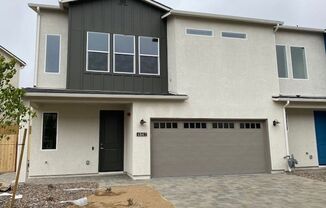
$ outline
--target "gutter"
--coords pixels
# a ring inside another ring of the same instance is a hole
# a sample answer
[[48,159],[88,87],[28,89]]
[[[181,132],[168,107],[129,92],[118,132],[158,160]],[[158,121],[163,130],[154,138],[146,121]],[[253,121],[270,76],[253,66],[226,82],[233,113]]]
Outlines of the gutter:
[[40,33],[40,8],[39,5],[36,9],[37,17],[37,27],[36,36],[35,55],[34,71],[34,75],[33,86],[36,87],[37,87],[38,81],[38,65],[39,49],[39,45],[40,39],[39,41]]

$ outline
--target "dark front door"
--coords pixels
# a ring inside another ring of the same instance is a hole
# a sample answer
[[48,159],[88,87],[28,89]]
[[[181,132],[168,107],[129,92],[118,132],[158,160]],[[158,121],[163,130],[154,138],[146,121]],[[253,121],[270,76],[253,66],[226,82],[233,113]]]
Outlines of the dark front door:
[[123,171],[123,161],[124,127],[124,111],[100,111],[100,140],[99,163],[99,172]]
[[326,165],[326,111],[317,112],[319,111],[315,112],[315,124],[317,141],[318,157],[319,161],[319,165]]

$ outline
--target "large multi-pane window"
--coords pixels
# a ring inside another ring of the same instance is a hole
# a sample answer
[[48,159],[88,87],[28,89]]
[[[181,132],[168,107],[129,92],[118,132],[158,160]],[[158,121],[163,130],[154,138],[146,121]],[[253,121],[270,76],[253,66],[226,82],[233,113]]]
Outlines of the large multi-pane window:
[[107,33],[89,32],[87,34],[87,71],[105,72],[109,72],[110,70],[110,39],[110,34]]
[[139,73],[141,74],[154,75],[158,75],[160,74],[160,70],[159,49],[159,40],[158,38],[148,37],[139,37]]
[[135,72],[135,36],[126,35],[114,34],[114,58],[113,56],[114,62],[114,71],[115,73],[119,73],[134,74]]
[[291,56],[293,72],[293,78],[298,79],[306,79],[308,78],[307,73],[306,63],[305,48],[303,47],[291,47]]
[[287,57],[286,59],[286,47],[282,45],[277,45],[276,48],[277,57],[278,75],[281,78],[288,78]]
[[60,39],[61,39],[60,35],[47,35],[46,38],[46,51],[45,72],[48,73],[59,73],[60,63]]
[[43,118],[42,137],[42,150],[53,150],[57,148],[57,124],[58,114],[56,113],[43,113]]

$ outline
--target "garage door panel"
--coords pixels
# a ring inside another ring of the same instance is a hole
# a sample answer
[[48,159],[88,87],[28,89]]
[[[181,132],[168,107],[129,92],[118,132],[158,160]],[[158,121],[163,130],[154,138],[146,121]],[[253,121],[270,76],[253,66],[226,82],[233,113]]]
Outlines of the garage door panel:
[[183,128],[183,122],[178,121],[178,129],[152,129],[152,137],[151,150],[152,158],[152,177],[171,176],[206,175],[219,174],[261,173],[267,171],[266,153],[266,144],[265,131],[263,128],[255,129],[239,129],[240,122],[235,123],[235,129],[213,129],[208,121],[205,129],[187,129]]

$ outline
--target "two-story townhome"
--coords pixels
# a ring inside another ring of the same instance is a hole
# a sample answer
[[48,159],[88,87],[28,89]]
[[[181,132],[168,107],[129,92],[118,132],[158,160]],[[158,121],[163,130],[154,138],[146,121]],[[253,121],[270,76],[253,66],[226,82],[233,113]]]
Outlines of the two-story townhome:
[[26,63],[21,59],[4,47],[0,45],[0,56],[3,56],[7,62],[13,59],[16,61],[15,70],[16,68],[16,73],[13,78],[12,78],[10,83],[15,87],[19,87],[19,83],[20,71],[22,69],[26,66]]
[[302,29],[286,27],[278,21],[181,11],[177,11],[154,1],[146,0],[61,0],[58,7],[34,4],[28,5],[38,13],[37,45],[34,87],[26,89],[26,99],[38,115],[31,121],[32,129],[28,150],[25,155],[22,181],[29,177],[75,175],[89,175],[105,173],[125,173],[134,179],[148,179],[152,177],[208,175],[222,174],[269,173],[288,170],[287,161],[284,157],[292,153],[297,156],[301,166],[320,166],[316,155],[322,155],[326,148],[321,146],[321,154],[317,149],[317,138],[322,142],[325,137],[322,109],[325,109],[326,56],[322,30]]

